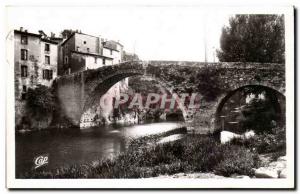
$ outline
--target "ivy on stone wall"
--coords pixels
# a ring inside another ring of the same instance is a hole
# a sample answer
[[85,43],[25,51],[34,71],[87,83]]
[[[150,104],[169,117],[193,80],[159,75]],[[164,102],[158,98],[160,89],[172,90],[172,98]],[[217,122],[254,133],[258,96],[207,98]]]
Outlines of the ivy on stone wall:
[[55,98],[52,92],[52,89],[47,87],[43,85],[38,85],[35,89],[29,88],[27,94],[27,108],[32,116],[38,120],[40,120],[52,114],[55,109],[56,109],[56,105]]

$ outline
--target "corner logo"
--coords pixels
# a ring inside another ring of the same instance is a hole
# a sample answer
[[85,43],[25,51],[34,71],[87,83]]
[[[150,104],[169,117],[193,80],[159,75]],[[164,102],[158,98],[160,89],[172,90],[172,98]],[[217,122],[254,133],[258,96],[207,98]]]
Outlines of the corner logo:
[[34,168],[36,169],[45,165],[48,164],[49,160],[47,159],[49,159],[49,155],[47,154],[43,154],[45,155],[41,155],[39,156],[34,158],[34,163],[35,167]]

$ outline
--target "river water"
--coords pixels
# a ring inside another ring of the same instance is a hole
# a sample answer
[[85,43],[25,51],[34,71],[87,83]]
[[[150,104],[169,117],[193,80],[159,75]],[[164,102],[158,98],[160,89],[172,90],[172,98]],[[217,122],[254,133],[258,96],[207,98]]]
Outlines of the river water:
[[34,159],[41,155],[48,155],[49,160],[47,165],[43,167],[45,170],[49,170],[63,166],[75,164],[81,164],[91,162],[98,159],[108,158],[125,151],[126,147],[126,143],[130,139],[170,131],[178,128],[182,126],[182,124],[177,122],[164,122],[160,123],[154,123],[128,126],[120,125],[113,125],[83,129],[72,129],[61,131],[56,130],[36,132],[25,134],[16,134],[16,175],[24,174],[34,169]]

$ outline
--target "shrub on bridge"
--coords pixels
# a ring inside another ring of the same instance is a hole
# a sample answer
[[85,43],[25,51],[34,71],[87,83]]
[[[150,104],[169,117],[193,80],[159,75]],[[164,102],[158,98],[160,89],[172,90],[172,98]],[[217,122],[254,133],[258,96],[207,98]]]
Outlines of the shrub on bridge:
[[197,90],[198,88],[199,93],[201,93],[206,101],[211,101],[216,99],[220,94],[224,92],[224,89],[225,87],[221,85],[225,83],[222,81],[221,80],[217,69],[212,67],[205,67],[200,69],[196,77],[197,77],[198,81]]

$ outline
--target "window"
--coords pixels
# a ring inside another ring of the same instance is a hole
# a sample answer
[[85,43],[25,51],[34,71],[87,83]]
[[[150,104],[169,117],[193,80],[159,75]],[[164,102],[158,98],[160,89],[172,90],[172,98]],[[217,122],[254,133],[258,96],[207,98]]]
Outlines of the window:
[[97,61],[97,57],[94,57],[94,62],[96,65]]
[[106,61],[104,57],[103,61],[103,65],[105,65]]
[[53,78],[53,70],[44,69],[43,72],[43,79],[50,80]]
[[110,50],[110,55],[114,54],[113,53],[113,50]]
[[79,51],[79,46],[77,46],[76,50]]
[[65,58],[64,63],[67,64],[68,64],[68,56],[65,56]]
[[87,52],[91,51],[89,50],[91,49],[87,48]]
[[86,44],[86,41],[83,41],[83,44]]
[[21,95],[21,99],[24,100],[26,100],[26,93],[22,93]]
[[28,67],[26,65],[22,65],[21,68],[21,77],[27,77],[28,75]]
[[21,49],[21,60],[27,60],[28,58],[28,51],[25,49]]
[[28,37],[25,35],[21,35],[21,44],[26,44],[27,46],[28,42]]
[[23,92],[26,92],[27,90],[27,89],[26,85],[23,85]]
[[53,70],[49,70],[49,78],[52,79],[53,79]]
[[45,44],[45,51],[49,52],[50,50],[50,44]]
[[45,56],[45,64],[50,64],[50,56]]

